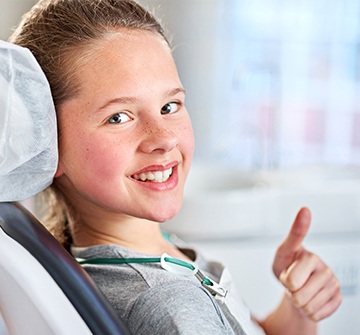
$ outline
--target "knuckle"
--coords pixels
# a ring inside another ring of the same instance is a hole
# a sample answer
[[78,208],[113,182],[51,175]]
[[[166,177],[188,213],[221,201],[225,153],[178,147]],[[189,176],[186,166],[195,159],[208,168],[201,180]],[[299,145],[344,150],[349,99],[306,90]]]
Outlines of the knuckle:
[[294,292],[298,289],[299,285],[295,275],[294,277],[292,272],[283,271],[280,275],[279,278],[280,282],[291,292]]
[[293,292],[297,291],[300,287],[300,286],[297,279],[292,276],[288,276],[286,279],[285,286],[292,292]]
[[303,304],[302,301],[302,300],[299,294],[294,293],[294,294],[291,295],[291,299],[293,304],[298,308],[301,308]]
[[306,305],[308,306],[304,306],[303,309],[305,313],[309,316],[311,316],[315,314],[313,310],[310,306]]
[[339,289],[336,294],[335,298],[333,299],[334,301],[335,309],[339,307],[341,304],[343,300],[340,290],[341,289]]
[[308,255],[309,261],[313,264],[319,264],[320,266],[324,265],[324,264],[318,255],[314,253],[309,253]]
[[338,277],[332,276],[332,278],[330,280],[330,288],[331,286],[336,294],[340,294],[341,290],[341,285],[338,279],[336,278]]
[[321,318],[318,313],[312,313],[314,314],[309,314],[309,316],[311,319],[312,320],[316,322],[320,321],[321,319]]
[[338,291],[341,291],[341,285],[339,280],[337,279],[339,278],[334,277],[335,285]]
[[332,278],[331,277],[336,279],[336,278],[333,273],[331,269],[332,268],[326,267],[325,272],[328,278]]
[[311,304],[310,303],[306,305],[302,307],[302,309],[305,315],[307,315],[310,319],[315,320],[316,317],[317,319],[317,314],[315,310]]

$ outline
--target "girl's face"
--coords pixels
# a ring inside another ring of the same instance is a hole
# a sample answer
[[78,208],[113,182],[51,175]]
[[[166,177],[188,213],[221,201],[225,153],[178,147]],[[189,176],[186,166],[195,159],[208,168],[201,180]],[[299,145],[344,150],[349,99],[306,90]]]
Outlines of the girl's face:
[[138,217],[160,222],[170,219],[176,214],[181,205],[185,180],[189,170],[194,148],[194,140],[190,120],[184,104],[185,93],[181,83],[169,48],[163,40],[154,33],[138,30],[120,30],[95,45],[94,51],[83,60],[76,73],[80,83],[80,92],[73,98],[58,106],[58,117],[60,132],[60,157],[58,170],[55,177],[79,214],[88,212],[114,214],[123,217]]

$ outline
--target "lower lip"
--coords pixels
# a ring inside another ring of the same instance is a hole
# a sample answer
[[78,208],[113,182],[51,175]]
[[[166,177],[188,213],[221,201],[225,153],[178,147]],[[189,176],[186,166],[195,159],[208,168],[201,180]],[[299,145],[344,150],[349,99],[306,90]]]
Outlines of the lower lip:
[[158,182],[148,181],[144,182],[136,180],[137,179],[131,179],[139,185],[145,188],[155,191],[166,191],[174,189],[177,186],[178,182],[178,171],[176,166],[172,170],[172,174],[168,179],[167,181],[163,182]]

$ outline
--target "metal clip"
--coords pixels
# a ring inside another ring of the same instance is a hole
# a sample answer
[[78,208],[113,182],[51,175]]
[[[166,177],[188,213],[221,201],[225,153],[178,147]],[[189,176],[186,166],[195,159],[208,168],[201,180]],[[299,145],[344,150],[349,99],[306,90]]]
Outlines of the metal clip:
[[194,276],[200,281],[201,285],[205,288],[219,301],[223,302],[225,298],[229,291],[227,290],[215,282],[203,275],[201,271],[198,268],[196,264],[183,261],[172,257],[166,254],[163,254],[160,260],[161,266],[166,270],[170,272],[187,276]]
[[225,298],[228,292],[228,290],[227,290],[215,282],[214,282],[208,278],[203,275],[199,269],[195,274],[195,277],[201,282],[202,286],[206,288],[213,296],[220,296],[221,298]]

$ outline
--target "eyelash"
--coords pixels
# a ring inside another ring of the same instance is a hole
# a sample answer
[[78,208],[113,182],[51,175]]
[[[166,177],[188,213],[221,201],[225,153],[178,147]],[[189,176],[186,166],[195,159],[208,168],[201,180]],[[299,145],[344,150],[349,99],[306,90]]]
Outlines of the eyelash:
[[[178,102],[170,102],[166,104],[161,108],[160,114],[161,113],[163,115],[174,113],[180,110],[182,106],[182,103]],[[173,112],[166,113],[165,107],[166,108],[168,106],[172,106],[170,105],[174,105],[178,108]],[[162,112],[165,111],[165,113]]]
[[[180,102],[169,102],[162,107],[160,111],[161,114],[164,115],[170,114],[178,112],[181,108],[183,104]],[[116,124],[125,123],[133,119],[130,116],[123,112],[120,112],[113,115],[109,118],[107,122],[111,124]],[[175,106],[177,110],[168,112],[167,113],[166,109],[169,106]],[[128,119],[124,121],[122,121],[122,119],[124,116]]]
[[[129,116],[125,113],[121,112],[122,113],[117,113],[113,115],[108,119],[108,123],[113,124],[118,124],[127,122],[131,120],[131,117]],[[129,119],[125,121],[121,121],[121,120],[123,116],[125,116]],[[114,120],[114,118],[117,118],[117,120]]]

